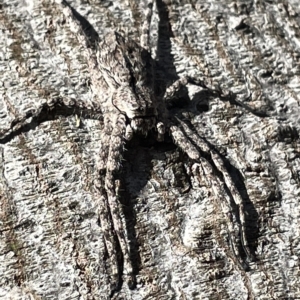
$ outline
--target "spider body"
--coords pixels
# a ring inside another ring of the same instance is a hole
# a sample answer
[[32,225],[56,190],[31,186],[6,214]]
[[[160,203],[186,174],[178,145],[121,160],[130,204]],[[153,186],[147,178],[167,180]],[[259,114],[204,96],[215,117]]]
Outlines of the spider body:
[[[104,127],[97,165],[98,179],[95,185],[100,200],[100,222],[104,232],[104,238],[112,265],[112,280],[118,288],[122,272],[127,278],[126,280],[131,286],[134,282],[133,271],[125,228],[121,218],[123,214],[122,209],[118,200],[120,182],[116,176],[122,167],[121,163],[126,141],[131,139],[135,132],[145,135],[152,130],[157,131],[157,140],[162,140],[165,133],[165,126],[158,118],[163,115],[158,106],[159,102],[153,92],[154,88],[153,63],[150,53],[136,42],[116,32],[111,32],[100,42],[96,46],[96,54],[86,46],[86,53],[91,81],[92,90],[101,104],[101,108],[104,118]],[[82,31],[69,6],[65,6],[63,10],[65,15],[78,35],[78,39],[87,46],[88,42]],[[123,258],[123,266],[120,266],[116,251],[116,242],[120,246]],[[117,239],[108,233],[115,231]],[[106,89],[105,98],[101,96]]]
[[[106,109],[108,112],[113,105],[122,115],[126,116],[127,129],[127,133],[139,131],[145,134],[150,130],[154,128],[157,122],[158,112],[153,94],[153,85],[154,87],[152,72],[151,57],[148,52],[135,42],[129,39],[125,39],[121,34],[114,32],[106,37],[104,42],[99,45],[99,49],[112,49],[105,56],[97,54],[97,63],[103,75],[103,77],[111,91],[111,103],[107,103]],[[133,134],[126,136],[127,140],[131,138]]]
[[[84,44],[91,82],[91,87],[96,99],[92,106],[77,99],[53,99],[51,103],[42,104],[40,108],[13,121],[9,131],[19,129],[29,117],[37,116],[43,107],[47,106],[51,109],[56,103],[82,109],[89,109],[103,114],[104,126],[96,169],[95,193],[99,199],[98,212],[104,239],[110,263],[112,289],[119,289],[123,274],[130,287],[134,285],[134,277],[128,238],[123,219],[123,213],[119,198],[120,181],[118,175],[122,166],[121,162],[126,141],[131,139],[135,133],[145,135],[150,131],[155,131],[158,141],[162,141],[167,130],[174,142],[194,163],[192,171],[196,176],[204,176],[209,185],[213,187],[215,197],[222,197],[226,200],[222,203],[223,212],[230,215],[228,229],[232,235],[235,235],[234,225],[240,227],[240,238],[246,254],[251,256],[247,243],[245,232],[245,219],[243,209],[243,201],[225,168],[221,158],[208,144],[183,121],[176,117],[168,116],[167,103],[183,84],[192,83],[207,89],[206,83],[196,78],[185,77],[178,80],[167,89],[163,95],[155,95],[154,61],[151,57],[149,50],[149,23],[151,19],[153,2],[149,3],[140,44],[116,32],[109,33],[104,40],[98,43],[95,51],[89,47],[87,39],[71,8],[63,2],[63,13],[74,29],[79,41]],[[211,164],[200,156],[202,152],[207,153],[216,168],[222,173],[227,188],[224,188],[224,183],[218,178],[214,178]],[[232,198],[235,202],[239,210],[240,223],[238,225],[230,203]],[[239,250],[233,241],[233,250],[236,254]],[[1,137],[8,132],[0,132]],[[119,247],[122,259],[117,251]],[[217,95],[221,94],[214,90]],[[227,189],[231,192],[229,196]]]

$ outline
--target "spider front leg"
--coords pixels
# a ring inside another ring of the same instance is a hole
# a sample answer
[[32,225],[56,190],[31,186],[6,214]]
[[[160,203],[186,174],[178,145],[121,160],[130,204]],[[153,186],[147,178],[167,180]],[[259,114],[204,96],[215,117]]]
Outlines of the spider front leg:
[[127,129],[126,124],[126,119],[124,115],[115,111],[109,113],[105,118],[105,132],[102,141],[103,146],[100,153],[100,162],[98,166],[99,175],[100,177],[98,182],[102,185],[98,189],[100,192],[100,197],[104,197],[105,201],[101,201],[101,205],[108,205],[110,218],[105,217],[107,216],[107,211],[100,208],[101,213],[103,213],[102,220],[100,215],[101,222],[103,222],[104,230],[104,235],[111,261],[114,265],[113,276],[118,282],[121,274],[120,266],[118,263],[118,259],[116,251],[116,245],[114,236],[107,234],[106,230],[109,230],[110,219],[111,218],[113,230],[114,231],[122,253],[123,265],[123,274],[127,276],[126,280],[130,288],[134,284],[133,275],[133,270],[129,252],[128,239],[126,235],[125,227],[122,220],[123,211],[120,203],[118,199],[119,195],[120,181],[116,178],[121,166],[122,154],[124,150],[124,145],[126,141],[126,133]]

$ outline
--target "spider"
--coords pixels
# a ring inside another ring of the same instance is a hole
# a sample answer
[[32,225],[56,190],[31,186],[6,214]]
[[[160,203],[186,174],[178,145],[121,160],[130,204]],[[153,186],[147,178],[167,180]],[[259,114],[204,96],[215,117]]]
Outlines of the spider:
[[[104,124],[103,134],[99,148],[99,159],[96,165],[97,178],[94,184],[96,194],[99,200],[99,217],[108,254],[111,265],[111,280],[116,289],[119,285],[123,275],[129,286],[134,286],[134,274],[129,247],[129,241],[122,218],[123,212],[119,200],[121,183],[118,176],[122,167],[122,157],[126,143],[132,138],[134,134],[146,135],[150,132],[155,132],[158,141],[163,141],[166,133],[170,135],[175,143],[190,159],[193,163],[192,171],[196,177],[204,177],[208,185],[212,187],[215,197],[223,197],[225,201],[221,203],[224,214],[229,215],[227,226],[231,235],[236,235],[234,227],[238,226],[240,233],[240,241],[247,256],[251,257],[245,233],[245,219],[243,201],[224,165],[223,160],[217,152],[184,121],[177,117],[171,116],[168,110],[168,104],[181,87],[189,83],[208,89],[207,84],[203,81],[190,76],[180,78],[167,88],[163,95],[158,95],[155,91],[155,62],[150,53],[149,30],[153,8],[153,0],[148,3],[145,21],[142,27],[142,34],[139,43],[118,32],[111,32],[100,42],[96,46],[96,51],[90,47],[89,41],[75,15],[74,10],[65,1],[61,1],[62,10],[65,17],[75,31],[79,41],[85,46],[85,54],[87,58],[92,90],[97,100],[90,105],[78,99],[56,98],[18,117],[11,123],[10,130],[0,132],[0,138],[4,138],[8,134],[21,128],[29,117],[38,117],[44,108],[52,109],[56,105],[62,105],[102,113]],[[231,204],[231,197],[238,208],[240,224],[237,223]],[[214,167],[223,174],[223,180],[213,175]],[[213,94],[223,98],[222,91],[210,89]],[[117,247],[121,250],[123,266],[119,263]],[[233,250],[238,257],[239,251],[238,246],[233,242]],[[205,153],[213,163],[202,157],[201,153]]]

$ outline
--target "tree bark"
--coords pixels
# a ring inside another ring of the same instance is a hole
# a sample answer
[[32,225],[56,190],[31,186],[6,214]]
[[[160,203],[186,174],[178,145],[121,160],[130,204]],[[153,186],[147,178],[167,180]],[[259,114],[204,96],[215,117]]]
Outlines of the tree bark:
[[[243,200],[240,206],[245,216],[245,233],[252,257],[247,257],[242,244],[240,228],[229,231],[230,224],[240,223],[240,212],[232,197],[230,206],[235,220],[223,211],[225,197],[213,193],[206,176],[196,176],[194,171],[197,165],[168,138],[160,144],[150,137],[135,136],[127,145],[122,166],[122,202],[137,284],[130,290],[124,281],[116,292],[110,286],[106,254],[93,184],[96,174],[95,168],[103,126],[102,117],[92,113],[88,115],[62,107],[42,112],[39,118],[29,119],[24,126],[0,141],[0,299],[296,299],[300,298],[299,259],[300,254],[299,221],[299,164],[299,114],[300,7],[297,1],[248,1],[156,0],[150,29],[152,56],[157,62],[158,89],[169,85],[184,74],[194,74],[225,90],[231,90],[237,98],[219,99],[203,89],[190,85],[172,103],[170,110],[173,115],[190,123],[192,129],[220,155]],[[59,5],[51,0],[1,0],[0,5],[0,132],[9,128],[13,118],[28,113],[40,104],[57,96],[73,98],[88,102],[92,99],[86,61],[80,44],[65,19]],[[88,20],[101,38],[111,30],[121,30],[138,41],[143,20],[143,1],[74,0],[68,2],[84,19]],[[223,181],[223,174],[213,163],[208,153],[201,153],[214,170],[213,176]]]

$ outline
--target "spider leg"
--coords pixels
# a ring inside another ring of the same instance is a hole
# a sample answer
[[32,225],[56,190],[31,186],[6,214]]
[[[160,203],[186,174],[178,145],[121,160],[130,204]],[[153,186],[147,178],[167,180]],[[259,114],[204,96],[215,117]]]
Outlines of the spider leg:
[[[236,257],[239,257],[239,250],[237,246],[239,243],[234,240],[237,235],[236,227],[239,229],[239,224],[238,224],[231,206],[231,200],[224,186],[224,182],[221,182],[219,178],[213,175],[213,169],[211,165],[204,158],[200,158],[200,164],[197,163],[193,165],[192,170],[193,173],[197,178],[201,173],[204,178],[207,186],[211,188],[213,192],[215,200],[221,197],[226,201],[221,201],[221,207],[223,214],[230,220],[227,222],[227,226],[230,236],[231,247],[232,247]],[[203,179],[199,178],[199,181]],[[242,264],[241,262],[238,263]]]
[[105,185],[106,174],[107,164],[109,154],[109,150],[111,142],[111,133],[113,129],[113,124],[110,118],[106,115],[104,118],[104,129],[103,134],[101,137],[101,141],[99,154],[99,158],[96,165],[97,174],[97,178],[95,181],[95,193],[96,195],[95,200],[98,207],[98,212],[104,239],[108,256],[108,259],[110,263],[111,272],[110,275],[113,289],[118,289],[120,282],[120,273],[119,269],[120,269],[117,252],[117,243],[115,235],[113,234],[114,228],[111,212],[111,207],[108,200],[108,197]]
[[72,29],[76,34],[76,36],[79,41],[84,47],[84,49],[86,57],[93,57],[95,63],[94,67],[96,67],[96,59],[90,47],[91,47],[89,40],[81,26],[79,21],[75,16],[73,11],[74,11],[68,3],[64,0],[56,0],[57,3],[62,6],[62,9],[63,13],[67,19],[70,24]]
[[130,258],[128,237],[127,238],[126,230],[123,225],[123,222],[121,216],[123,215],[123,211],[120,203],[118,199],[119,195],[120,180],[116,180],[116,176],[121,166],[122,154],[124,151],[124,145],[126,141],[125,135],[126,129],[126,117],[122,114],[118,114],[115,118],[114,123],[113,130],[111,134],[111,139],[107,163],[105,181],[105,187],[107,195],[107,199],[110,209],[110,211],[114,227],[123,255],[124,269],[123,273],[127,276],[126,280],[129,286],[132,286],[134,284],[132,263]]
[[3,139],[12,133],[17,131],[28,124],[27,120],[37,118],[41,115],[42,111],[47,110],[51,111],[57,106],[67,107],[69,109],[74,109],[82,111],[87,111],[93,114],[98,113],[102,115],[100,104],[94,103],[92,105],[80,100],[62,97],[56,97],[58,98],[53,98],[45,102],[41,103],[38,107],[30,109],[25,112],[23,112],[14,118],[11,122],[10,127],[6,129],[0,130],[0,139]]
[[98,212],[104,240],[110,263],[112,283],[114,289],[118,288],[119,284],[119,269],[116,248],[116,242],[114,237],[115,236],[111,234],[112,230],[112,224],[110,216],[109,206],[103,180],[100,178],[95,181],[96,193],[95,200],[98,208]]
[[150,35],[149,30],[150,32],[150,27],[153,10],[153,0],[146,0],[147,4],[145,20],[142,26],[142,31],[140,41],[140,45],[145,49],[149,51],[150,49]]
[[[170,131],[175,143],[192,159],[198,161],[200,160],[203,168],[209,176],[211,184],[214,188],[214,192],[216,196],[221,195],[226,195],[224,197],[228,204],[230,203],[230,199],[224,187],[221,189],[222,185],[219,179],[213,179],[214,177],[210,175],[211,173],[211,166],[202,158],[200,158],[200,154],[197,148],[193,144],[194,143],[202,152],[209,153],[216,167],[222,174],[227,187],[231,194],[233,199],[239,210],[240,226],[241,242],[248,259],[252,260],[252,256],[248,245],[245,230],[245,218],[243,201],[232,180],[230,175],[228,173],[220,156],[214,151],[210,149],[210,148],[204,140],[190,129],[186,124],[177,118],[177,119],[182,127],[182,129],[176,126],[171,126]],[[233,227],[229,225],[231,231]],[[236,251],[236,247],[234,247],[234,251]],[[229,219],[234,220],[234,217]],[[191,140],[194,142],[192,144]]]
[[225,93],[218,88],[214,87],[210,87],[205,81],[193,76],[188,75],[184,75],[177,80],[170,86],[167,88],[163,97],[164,101],[167,102],[171,100],[174,96],[181,88],[182,87],[186,86],[188,83],[196,85],[201,87],[207,89],[219,97],[224,97],[231,93],[229,92]]
[[185,132],[196,144],[201,150],[206,153],[210,153],[212,159],[216,167],[222,174],[225,182],[231,194],[234,201],[238,208],[241,225],[241,242],[245,252],[249,260],[252,261],[253,257],[250,251],[247,240],[245,231],[246,223],[245,218],[243,201],[240,194],[237,189],[223,162],[221,158],[215,151],[211,150],[205,141],[198,135],[194,132],[183,122],[177,118],[183,128]]
[[[119,195],[119,191],[120,181],[116,179],[116,175],[120,168],[122,158],[120,153],[123,153],[123,150],[126,139],[126,131],[128,131],[128,126],[126,126],[126,119],[124,115],[116,112],[110,114],[110,115],[106,115],[104,119],[105,126],[103,135],[101,140],[100,155],[97,165],[97,169],[99,172],[99,178],[96,185],[99,195],[99,210],[101,225],[103,229],[105,241],[108,253],[112,266],[112,277],[116,284],[117,288],[119,284],[119,277],[121,273],[116,250],[117,248],[115,237],[111,234],[114,230],[122,252],[124,267],[124,274],[130,276],[127,279],[129,285],[133,284],[132,276],[133,270],[130,258],[127,239],[125,235],[125,230],[121,217],[123,213],[122,208],[118,199]],[[110,117],[112,114],[113,118]]]
[[79,42],[83,47],[83,52],[85,56],[88,66],[88,68],[92,84],[91,88],[95,95],[102,95],[102,97],[98,97],[98,101],[101,101],[101,99],[106,99],[106,97],[103,97],[104,87],[106,87],[106,83],[102,75],[99,71],[99,65],[97,60],[97,56],[93,50],[98,47],[99,38],[95,32],[88,32],[93,36],[94,40],[91,39],[91,36],[88,36],[83,29],[78,18],[74,14],[74,10],[66,1],[62,0],[56,0],[56,2],[62,6],[62,11],[65,17],[68,21],[70,25],[70,29],[74,32]]
[[243,201],[240,194],[237,189],[231,177],[225,167],[223,162],[221,158],[215,151],[211,150],[211,156],[213,161],[215,165],[222,173],[226,184],[231,193],[233,199],[239,211],[239,216],[241,224],[241,239],[242,245],[247,256],[252,262],[253,259],[252,254],[251,254],[247,240],[245,231],[246,223],[245,218]]
[[159,122],[156,124],[157,134],[157,141],[159,141],[159,142],[164,140],[165,128],[165,126],[163,122]]
[[177,126],[173,125],[174,126],[171,126],[169,132],[170,130],[171,136],[172,136],[174,141],[179,147],[181,149],[192,159],[194,160],[198,160],[200,159],[200,155],[198,150],[197,149],[188,139],[184,134],[181,129]]

